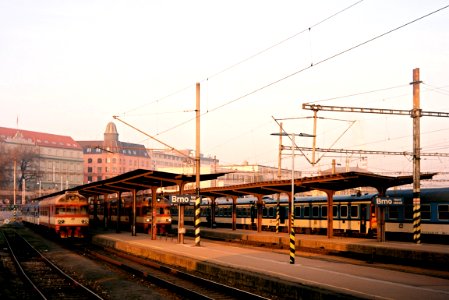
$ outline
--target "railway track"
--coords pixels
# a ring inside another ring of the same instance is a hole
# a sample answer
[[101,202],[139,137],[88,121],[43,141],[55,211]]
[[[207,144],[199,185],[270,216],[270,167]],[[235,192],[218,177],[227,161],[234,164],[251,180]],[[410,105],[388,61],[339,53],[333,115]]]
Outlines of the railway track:
[[67,274],[46,258],[28,242],[14,230],[1,230],[2,237],[6,244],[13,260],[16,266],[17,271],[23,280],[24,284],[35,299],[102,299],[102,297]]
[[184,299],[243,299],[252,300],[269,299],[259,295],[206,279],[171,268],[149,260],[126,254],[122,252],[111,249],[100,248],[90,246],[89,249],[84,248],[85,254],[96,259],[100,259],[123,270],[159,286],[167,289],[179,295]]

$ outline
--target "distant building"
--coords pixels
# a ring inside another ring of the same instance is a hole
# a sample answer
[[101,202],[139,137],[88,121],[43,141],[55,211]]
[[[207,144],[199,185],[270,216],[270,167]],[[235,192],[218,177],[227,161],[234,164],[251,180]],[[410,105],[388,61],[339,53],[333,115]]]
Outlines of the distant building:
[[140,144],[123,142],[119,141],[119,136],[115,123],[111,122],[107,124],[104,134],[104,140],[78,141],[82,148],[84,155],[84,183],[107,179],[136,169],[148,169],[153,170],[155,166],[147,150],[144,145]]
[[[292,175],[291,170],[287,169],[281,169],[279,174],[278,168],[274,167],[266,166],[255,164],[249,164],[247,161],[242,164],[222,165],[220,167],[220,172],[225,172],[229,171],[230,173],[219,179],[223,182],[223,186],[228,186],[237,184],[256,183],[254,182],[271,181],[285,179],[291,179]],[[294,178],[300,178],[303,174],[299,171],[294,171]]]
[[82,175],[83,163],[83,154],[82,149],[78,143],[68,136],[50,134],[19,129],[0,127],[0,143],[3,157],[7,156],[10,160],[8,164],[3,167],[2,185],[4,189],[9,189],[13,185],[14,161],[16,166],[16,181],[18,186],[23,184],[19,178],[25,178],[26,190],[30,190],[39,191],[39,193],[52,192],[63,189],[77,186],[83,183]]

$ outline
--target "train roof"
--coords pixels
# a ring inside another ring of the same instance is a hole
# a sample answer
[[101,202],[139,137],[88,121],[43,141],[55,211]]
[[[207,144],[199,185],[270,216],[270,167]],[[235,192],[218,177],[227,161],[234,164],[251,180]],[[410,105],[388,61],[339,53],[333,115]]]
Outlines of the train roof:
[[[430,188],[421,190],[421,202],[426,203],[432,201],[449,201],[449,188]],[[365,194],[338,195],[334,196],[333,200],[334,202],[355,201],[371,201],[378,196],[378,193],[363,193]],[[389,197],[400,197],[404,199],[407,204],[413,199],[413,190],[408,189],[406,190],[401,190],[387,191],[386,195]],[[307,202],[308,203],[328,201],[326,196],[297,196],[295,199],[295,203]],[[257,197],[242,197],[237,199],[237,204],[252,204],[257,202]],[[273,204],[277,203],[277,199],[270,196],[263,196],[262,201],[266,204]],[[217,198],[216,203],[219,204],[232,204],[232,199]],[[284,203],[288,201],[288,197],[282,195],[279,202]]]
[[39,206],[50,205],[54,205],[58,204],[63,205],[63,204],[70,205],[82,205],[87,204],[87,199],[83,196],[77,192],[66,192],[63,194],[52,196],[45,198],[39,202]]

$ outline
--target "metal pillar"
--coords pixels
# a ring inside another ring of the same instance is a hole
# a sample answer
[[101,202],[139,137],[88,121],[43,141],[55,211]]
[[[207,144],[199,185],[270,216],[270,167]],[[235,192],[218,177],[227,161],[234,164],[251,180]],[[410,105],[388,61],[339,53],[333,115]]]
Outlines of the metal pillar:
[[151,239],[154,240],[157,238],[157,217],[156,219],[157,213],[157,191],[158,187],[152,187],[151,190],[152,197],[151,198],[151,216],[152,214],[151,223]]
[[121,206],[122,198],[122,192],[118,192],[117,213],[117,220],[116,229],[116,233],[120,233],[120,224],[121,214],[122,204]]
[[262,230],[262,224],[263,210],[263,206],[262,197],[261,195],[257,195],[257,205],[256,203],[257,211],[257,232],[261,232]]
[[421,228],[420,193],[420,119],[421,115],[420,102],[420,87],[419,68],[413,69],[413,109],[412,113],[413,123],[413,239],[415,243],[420,244],[421,240]]
[[200,246],[200,235],[201,211],[200,204],[201,206],[200,187],[200,83],[197,83],[196,86],[196,152],[195,160],[196,168],[196,196],[194,208],[194,217],[195,239],[195,246]]
[[137,199],[136,201],[137,196],[136,193],[136,189],[132,190],[133,201],[132,204],[132,214],[131,218],[132,224],[131,230],[132,236],[136,236],[136,205]]
[[327,195],[327,211],[328,209],[327,216],[327,237],[329,238],[333,238],[333,197],[335,192],[333,191],[325,191]]
[[236,230],[237,229],[236,226],[236,206],[237,198],[236,196],[232,196],[232,230]]

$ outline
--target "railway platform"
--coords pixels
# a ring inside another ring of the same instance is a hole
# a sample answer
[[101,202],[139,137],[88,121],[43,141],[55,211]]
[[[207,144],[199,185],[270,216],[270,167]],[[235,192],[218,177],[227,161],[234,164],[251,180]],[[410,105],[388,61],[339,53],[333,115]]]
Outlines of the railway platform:
[[[393,241],[385,242],[378,242],[374,239],[343,237],[334,237],[330,239],[323,235],[299,234],[295,235],[297,251],[303,251],[343,256],[355,258],[373,262],[380,262],[400,264],[425,268],[429,268],[445,270],[449,270],[449,245],[433,244],[417,244],[410,242],[397,242]],[[277,249],[289,249],[290,238],[287,233],[276,233],[267,231],[257,232],[253,230],[234,230],[223,228],[201,228],[201,236],[208,239],[219,240],[234,242],[261,247],[265,247]],[[194,236],[194,230],[193,226],[186,226],[186,235]]]
[[[410,255],[410,259],[426,263],[433,259],[445,259],[448,264],[449,247],[440,245],[417,245],[410,243],[378,243],[374,240],[343,238],[335,238],[328,240],[326,236],[297,235],[297,255],[295,264],[290,264],[288,251],[275,248],[288,238],[286,233],[257,232],[242,230],[233,231],[229,229],[212,229],[202,228],[201,233],[201,241],[199,246],[195,245],[194,240],[186,236],[183,243],[178,243],[177,236],[160,236],[155,240],[151,240],[151,236],[139,232],[135,237],[128,232],[121,232],[96,230],[92,237],[93,243],[151,259],[170,266],[195,273],[226,284],[231,284],[243,289],[257,290],[268,298],[279,299],[390,299],[449,299],[449,276],[442,271],[434,273],[429,272],[423,267],[421,272],[407,272],[380,267],[375,264],[355,264],[350,262],[318,259],[301,255],[301,249],[311,248],[352,253],[371,253],[375,250],[375,254],[384,253],[394,257],[398,255]],[[264,245],[270,247],[238,247],[230,241],[260,246]],[[209,239],[223,240],[228,243],[218,243]],[[188,235],[193,228],[187,228]]]

